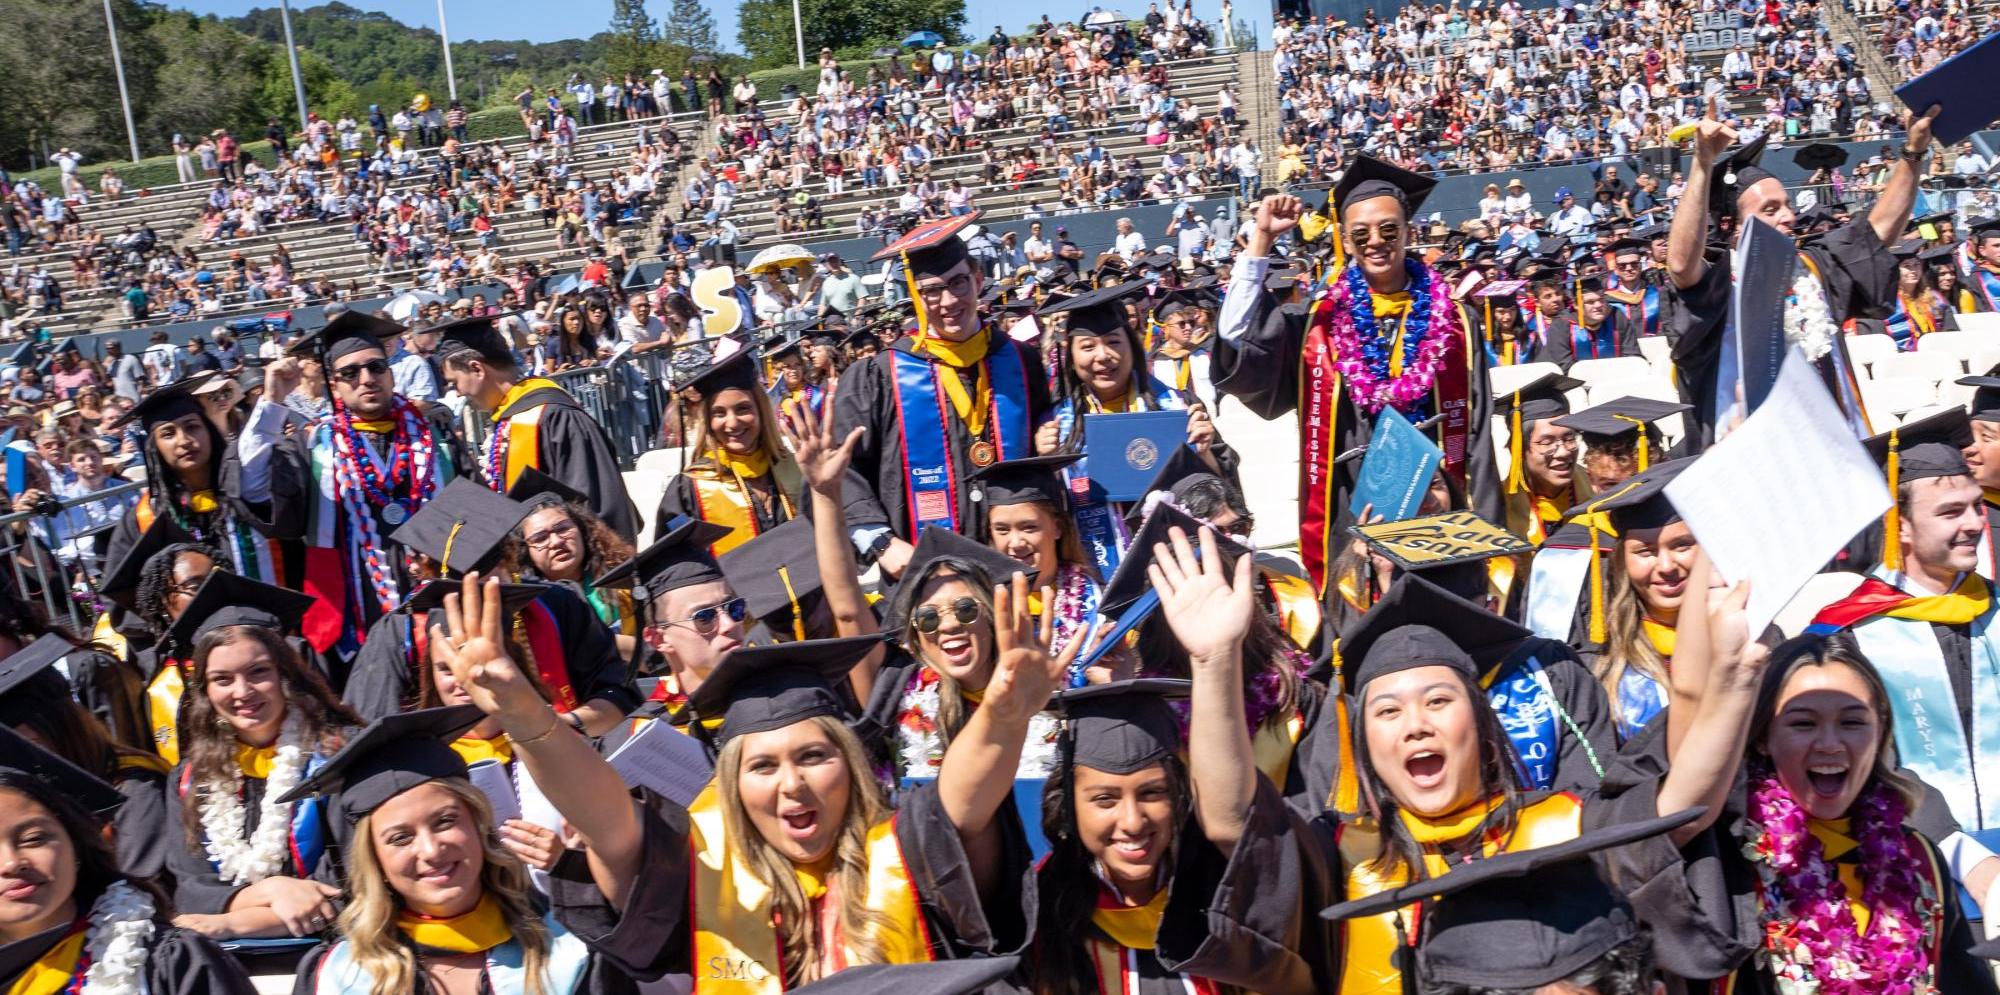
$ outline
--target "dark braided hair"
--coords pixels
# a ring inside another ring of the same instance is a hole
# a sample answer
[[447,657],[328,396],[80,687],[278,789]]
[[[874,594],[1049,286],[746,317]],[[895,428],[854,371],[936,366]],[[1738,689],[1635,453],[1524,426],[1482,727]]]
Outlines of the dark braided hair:
[[230,564],[219,549],[203,543],[175,543],[166,547],[149,557],[142,567],[135,594],[135,606],[138,613],[155,631],[164,633],[171,623],[166,606],[167,589],[171,581],[173,567],[183,553],[193,553],[209,557],[214,564],[214,570],[227,572],[231,570]]

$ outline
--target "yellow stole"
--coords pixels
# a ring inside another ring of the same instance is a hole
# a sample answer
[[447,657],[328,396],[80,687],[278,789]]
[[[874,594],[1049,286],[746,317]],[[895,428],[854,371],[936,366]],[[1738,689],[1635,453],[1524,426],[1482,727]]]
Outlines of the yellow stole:
[[82,955],[86,932],[84,928],[77,928],[24,970],[8,987],[5,995],[58,995],[69,985],[76,972]]
[[1896,607],[1880,614],[1901,619],[1926,621],[1950,625],[1968,624],[1985,614],[1991,603],[1991,591],[1985,580],[1976,574],[1969,573],[1963,577],[1953,591],[1941,595],[1913,596]]
[[276,745],[257,747],[239,742],[236,745],[235,761],[245,777],[263,780],[268,779],[275,759]]
[[1110,940],[1088,935],[1085,944],[1097,976],[1097,992],[1120,995],[1129,990],[1125,950],[1155,950],[1157,930],[1170,894],[1169,888],[1162,888],[1145,906],[1107,906],[1101,904],[1093,912],[1091,920]]
[[468,766],[481,761],[491,760],[510,765],[514,760],[511,741],[504,733],[491,739],[483,739],[468,735],[459,737],[450,746]]
[[1676,645],[1676,628],[1643,616],[1641,622],[1644,635],[1665,661],[1671,663]]
[[1808,830],[1821,844],[1824,859],[1835,868],[1847,896],[1849,907],[1854,917],[1858,932],[1866,933],[1872,911],[1861,901],[1862,887],[1858,864],[1852,861],[1840,862],[1840,858],[1857,849],[1859,844],[1851,835],[1851,821],[1845,818],[1833,820],[1809,819]]
[[[539,454],[539,420],[547,405],[539,405],[506,418],[505,429],[507,433],[507,464],[504,470],[505,480],[499,489],[505,490],[525,468],[541,469]],[[491,419],[496,426],[502,421],[500,413],[506,411],[521,398],[531,391],[544,388],[562,389],[556,383],[542,378],[530,378],[517,384],[506,393]]]
[[927,336],[919,339],[919,346],[930,358],[955,369],[977,368],[975,393],[968,395],[962,381],[955,373],[939,372],[935,378],[948,396],[956,415],[975,438],[983,434],[987,416],[992,406],[991,384],[987,366],[984,362],[989,346],[989,331],[983,327],[977,334],[960,343]]
[[1282,628],[1295,644],[1302,648],[1308,647],[1323,622],[1323,608],[1319,597],[1308,580],[1280,572],[1262,571],[1262,576],[1275,601]]
[[513,935],[497,898],[488,892],[472,910],[459,916],[447,918],[433,918],[405,910],[398,914],[395,926],[419,946],[448,953],[459,954],[482,953],[510,940]]
[[[1414,924],[1414,906],[1348,921],[1340,992],[1344,995],[1401,995],[1401,976],[1392,959],[1397,943],[1395,920],[1400,915],[1407,935]],[[1574,839],[1581,833],[1582,803],[1572,794],[1552,794],[1524,806],[1517,813],[1515,830],[1503,838],[1487,832],[1478,844],[1482,856],[1544,847]],[[1375,860],[1381,841],[1381,831],[1371,819],[1344,823],[1337,840],[1342,863],[1346,870],[1346,898],[1355,899],[1407,884],[1407,872],[1378,868]],[[1438,820],[1405,818],[1405,824],[1424,845],[1425,870],[1428,876],[1440,876],[1450,869],[1437,844],[1459,841],[1478,831],[1498,802],[1497,798]]]
[[[762,451],[740,458],[716,449],[705,455],[713,466],[691,466],[685,474],[694,486],[698,518],[729,528],[731,533],[710,545],[711,554],[719,557],[759,535],[752,497],[746,481],[772,475],[774,466],[770,456]],[[797,514],[780,479],[772,477],[772,492],[788,518]]]
[[175,662],[162,658],[160,667],[148,684],[146,693],[149,722],[157,753],[170,765],[179,761],[177,727],[178,708],[185,685],[185,680],[180,668]]
[[[690,922],[693,937],[692,968],[694,991],[766,995],[784,990],[780,937],[772,917],[772,888],[738,858],[724,835],[722,807],[713,781],[689,807],[691,864],[695,880]],[[865,894],[840,898],[860,902],[892,923],[877,936],[888,963],[921,963],[934,959],[918,899],[895,834],[893,820],[883,820],[868,831],[864,845],[869,859]]]
[[1303,731],[1303,721],[1299,709],[1295,706],[1285,713],[1283,721],[1268,720],[1253,733],[1253,756],[1257,766],[1280,790],[1286,784],[1290,761]]

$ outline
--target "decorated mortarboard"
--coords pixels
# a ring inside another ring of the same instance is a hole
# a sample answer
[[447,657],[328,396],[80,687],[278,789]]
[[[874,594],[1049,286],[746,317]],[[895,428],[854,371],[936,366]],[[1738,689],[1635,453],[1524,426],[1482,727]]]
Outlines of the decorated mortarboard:
[[155,425],[174,420],[189,414],[203,414],[204,410],[195,393],[220,375],[212,371],[204,371],[160,387],[142,399],[123,415],[109,423],[106,428],[118,428],[136,420],[143,429],[149,430]]
[[1718,217],[1734,216],[1737,209],[1737,199],[1741,192],[1757,182],[1775,175],[1758,165],[1768,140],[1768,134],[1760,134],[1718,160],[1712,165],[1708,204],[1710,215]]
[[1353,203],[1378,197],[1392,197],[1402,206],[1404,219],[1412,218],[1437,184],[1437,180],[1402,168],[1365,154],[1359,154],[1347,168],[1333,189],[1330,199],[1337,212],[1342,213]]
[[347,740],[340,750],[278,800],[281,805],[314,795],[327,795],[334,818],[330,819],[337,841],[349,845],[357,823],[400,794],[436,780],[467,778],[466,763],[450,744],[485,717],[478,707],[467,704],[393,713],[376,720]]
[[1592,552],[1590,579],[1590,641],[1601,645],[1606,642],[1605,588],[1599,553],[1605,538],[1627,535],[1632,532],[1659,529],[1680,520],[1680,514],[1665,494],[1665,487],[1696,461],[1694,457],[1685,457],[1654,465],[1610,489],[1564,512],[1564,520],[1582,524],[1589,532],[1589,547]]
[[1135,280],[1093,290],[1045,307],[1037,312],[1037,316],[1066,315],[1068,319],[1066,327],[1070,334],[1103,335],[1130,329],[1124,301],[1149,289],[1145,280]]
[[85,812],[107,823],[126,798],[109,783],[65,758],[35,743],[10,727],[0,725],[0,771],[11,771],[43,785],[52,795],[66,799]]
[[1130,775],[1179,753],[1182,747],[1180,720],[1168,701],[1184,699],[1191,695],[1191,681],[1181,679],[1139,678],[1058,691],[1051,696],[1050,706],[1064,721],[1069,763],[1116,775]]
[[[1099,614],[1108,618],[1121,616],[1149,593],[1151,587],[1146,568],[1153,562],[1155,545],[1171,545],[1171,528],[1178,527],[1182,529],[1191,548],[1200,553],[1199,531],[1205,524],[1173,503],[1161,501],[1155,504],[1135,533],[1112,576],[1104,586],[1099,603]],[[1225,570],[1232,569],[1240,556],[1255,555],[1253,550],[1218,530],[1215,537],[1218,550],[1223,557]]]
[[719,558],[719,566],[732,591],[746,601],[749,612],[778,632],[788,633],[797,640],[806,639],[805,624],[811,613],[811,600],[822,588],[811,520],[801,517],[788,521],[732,549]]
[[942,276],[968,258],[966,244],[959,234],[965,227],[976,222],[982,212],[975,210],[968,214],[925,222],[915,227],[871,257],[871,261],[877,262],[900,257],[907,272],[915,276]]
[[1531,553],[1536,549],[1532,542],[1469,511],[1455,510],[1390,522],[1380,522],[1350,526],[1350,532],[1399,568],[1407,570],[1425,570],[1469,562],[1482,562],[1493,557]]
[[1938,225],[1955,224],[1956,220],[1956,210],[1944,210],[1931,213],[1913,218],[1909,224],[1910,228],[1922,233],[1924,229],[1928,228],[1932,230],[1933,234],[1922,234],[1923,239],[1931,239],[1936,237],[1934,233]]
[[[430,580],[399,604],[395,611],[413,616],[420,616],[443,609],[446,595],[463,592],[461,580]],[[500,584],[500,591],[504,615],[511,617],[549,591],[553,585],[546,583],[518,582]]]
[[514,356],[511,346],[495,324],[500,315],[486,315],[460,319],[428,326],[422,331],[439,334],[438,343],[432,357],[440,363],[455,355],[467,352],[475,354],[478,358],[500,364],[513,364]]
[[[49,669],[76,650],[76,646],[60,635],[51,633],[43,636],[0,661],[0,699],[10,695],[37,678],[49,673]],[[59,689],[66,692],[68,687],[57,678]]]
[[546,504],[567,502],[582,505],[588,505],[588,496],[573,486],[534,467],[523,467],[507,490],[505,497],[530,509]]
[[1504,660],[1524,640],[1533,635],[1528,629],[1455,595],[1414,571],[1400,574],[1374,606],[1342,631],[1339,645],[1353,694],[1362,695],[1371,680],[1407,670],[1433,665],[1446,666],[1460,673],[1470,685],[1476,685],[1482,675]]
[[1019,958],[1015,956],[965,958],[902,964],[872,964],[847,967],[820,980],[792,990],[793,995],[880,995],[887,991],[899,995],[973,995],[1006,978],[1018,968]]
[[972,566],[983,574],[986,585],[1005,585],[1014,574],[1030,572],[1030,567],[1008,555],[951,530],[934,526],[924,526],[900,581],[887,599],[889,614],[884,627],[894,632],[904,627],[903,611],[913,605],[916,595],[929,580],[935,566],[942,561]]
[[606,572],[596,581],[599,587],[612,587],[635,583],[643,588],[649,598],[683,587],[723,580],[724,576],[710,550],[711,544],[729,535],[731,529],[698,519],[680,516],[664,524],[665,534],[625,562]]
[[989,507],[1036,502],[1051,505],[1060,516],[1067,508],[1070,489],[1061,472],[1082,458],[1082,454],[1055,454],[1001,461],[974,470],[967,478],[974,501],[982,501]]
[[738,389],[753,393],[761,388],[752,350],[735,345],[732,340],[718,340],[705,355],[691,356],[686,364],[677,362],[673,382],[675,391],[693,390],[703,397],[712,397],[727,389]]
[[524,520],[531,509],[462,475],[451,482],[392,532],[389,539],[433,560],[446,577],[487,569],[496,561],[512,531]]
[[[740,735],[774,730],[817,717],[842,717],[848,710],[848,695],[839,690],[854,666],[881,644],[880,636],[872,635],[793,642],[741,648],[731,652],[689,696],[687,707],[702,728],[711,730],[718,744]],[[720,719],[719,728],[709,725]]]
[[350,307],[332,316],[321,328],[303,336],[287,350],[292,356],[313,355],[329,365],[354,352],[366,349],[386,349],[387,341],[408,331],[406,326],[378,312],[365,312]]
[[2000,366],[1995,366],[1983,375],[1962,377],[1954,381],[1959,385],[1975,387],[1975,391],[1967,406],[1968,415],[1971,420],[1989,422],[2000,422]]
[[[1556,419],[1555,424],[1574,430],[1583,436],[1587,445],[1602,445],[1669,417],[1692,410],[1691,405],[1626,395]],[[1638,469],[1643,472],[1650,467],[1650,447],[1640,446],[1638,450]],[[1655,433],[1648,431],[1648,438],[1653,437]]]
[[100,585],[99,593],[129,610],[135,607],[137,589],[146,563],[154,556],[171,546],[199,544],[199,540],[191,533],[173,522],[170,517],[161,516],[129,547],[118,562],[109,566]]
[[1420,988],[1539,991],[1564,982],[1646,934],[1621,893],[1603,880],[1592,854],[1662,836],[1699,819],[1705,810],[1695,807],[1672,815],[1610,825],[1552,845],[1505,852],[1487,858],[1454,864],[1443,873],[1328,908],[1321,913],[1325,919],[1340,920],[1376,915],[1425,902],[1421,912],[1409,919],[1420,929],[1405,969]]
[[209,574],[181,614],[165,633],[165,639],[184,649],[190,649],[207,633],[229,626],[250,625],[288,634],[297,630],[306,613],[315,605],[316,599],[300,592],[259,582],[228,571],[218,570]]

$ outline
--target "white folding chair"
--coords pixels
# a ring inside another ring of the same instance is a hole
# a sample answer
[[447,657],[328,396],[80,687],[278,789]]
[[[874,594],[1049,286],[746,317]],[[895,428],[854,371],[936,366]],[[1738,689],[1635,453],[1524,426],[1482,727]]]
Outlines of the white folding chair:
[[1671,353],[1672,345],[1667,336],[1661,335],[1642,336],[1638,341],[1640,353],[1656,370],[1671,366]]
[[1918,338],[1917,345],[1919,355],[1940,353],[1951,356],[1959,362],[1962,368],[1972,360],[1974,354],[1982,346],[1996,342],[1996,337],[1984,333],[1968,331],[1936,331]]
[[1642,356],[1620,356],[1607,358],[1578,360],[1572,364],[1567,372],[1569,376],[1584,381],[1587,385],[1602,382],[1637,379],[1648,375],[1650,371],[1649,362]]
[[1935,380],[1911,377],[1878,377],[1861,384],[1862,399],[1877,431],[1883,431],[1891,418],[1899,424],[1902,418],[1918,408],[1937,403],[1937,384]]
[[1493,396],[1497,398],[1515,391],[1547,374],[1563,372],[1556,363],[1538,362],[1492,368],[1489,372],[1489,382]]
[[1967,370],[1971,375],[1985,375],[2000,364],[2000,341],[1980,345],[1968,359]]
[[1965,374],[1962,362],[1956,356],[1944,351],[1900,352],[1879,358],[1873,364],[1872,371],[1875,379],[1892,379],[1896,378],[1925,379],[1935,382],[1951,380]]
[[1884,357],[1897,354],[1898,350],[1893,337],[1882,333],[1865,334],[1848,336],[1845,341],[1849,355],[1855,365],[1865,372],[1865,376],[1874,376],[1873,364]]

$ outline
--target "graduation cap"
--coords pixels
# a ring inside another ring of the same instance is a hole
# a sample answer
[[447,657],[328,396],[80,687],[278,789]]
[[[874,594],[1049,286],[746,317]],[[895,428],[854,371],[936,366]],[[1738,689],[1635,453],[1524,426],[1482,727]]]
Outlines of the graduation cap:
[[106,781],[63,757],[35,743],[8,726],[0,726],[0,772],[10,772],[38,785],[48,797],[65,799],[76,807],[107,824],[126,798]]
[[191,649],[204,634],[227,626],[250,625],[285,633],[296,631],[306,613],[316,602],[315,598],[300,592],[259,582],[228,571],[218,570],[208,575],[186,608],[165,633],[164,638],[185,649]]
[[1667,237],[1671,229],[1670,223],[1652,223],[1634,229],[1628,233],[1628,237],[1650,243],[1656,240]]
[[872,964],[847,967],[820,980],[792,990],[793,995],[881,995],[885,992],[894,992],[898,995],[973,995],[1004,979],[1018,969],[1018,956],[999,957],[979,957],[901,964]]
[[[1014,574],[1030,572],[1028,565],[994,549],[951,530],[935,526],[924,526],[901,579],[888,598],[890,612],[885,627],[891,631],[900,631],[919,593],[937,566],[949,565],[955,570],[961,565],[973,567],[985,575],[983,579],[988,587],[1007,583]],[[970,578],[969,583],[981,578]]]
[[1036,502],[1048,504],[1060,515],[1066,512],[1070,489],[1060,472],[1082,458],[1082,454],[1072,453],[1030,457],[998,462],[974,470],[966,479],[975,486],[971,492],[972,500],[984,502],[990,507]]
[[335,839],[344,846],[351,845],[354,828],[365,817],[398,795],[438,779],[466,779],[466,764],[450,744],[486,716],[475,706],[467,704],[394,713],[380,717],[351,738],[332,757],[278,800],[281,805],[317,794],[329,795]]
[[1934,241],[1940,238],[1939,225],[1955,223],[1955,211],[1946,210],[1915,218],[1910,222],[1909,229],[1915,233],[1912,237],[1923,242]]
[[[725,390],[738,389],[754,393],[760,388],[757,365],[752,361],[752,352],[748,348],[735,350],[726,357],[713,361],[706,367],[676,383],[675,391],[693,389],[704,398],[711,398]],[[766,353],[765,358],[771,358],[775,353]]]
[[1271,292],[1281,294],[1291,291],[1300,281],[1300,277],[1293,273],[1273,273],[1266,276],[1263,281],[1263,288]]
[[205,371],[158,388],[142,399],[123,415],[107,424],[106,428],[118,428],[137,420],[144,431],[160,423],[174,420],[189,414],[200,414],[207,418],[195,393],[220,375],[212,371]]
[[1968,230],[1972,238],[1977,239],[2000,237],[2000,217],[1992,217],[1973,220],[1968,223]]
[[534,467],[523,467],[506,492],[506,497],[532,510],[543,505],[566,502],[582,505],[588,505],[588,496],[573,486]]
[[1614,258],[1629,255],[1643,255],[1648,252],[1650,245],[1647,240],[1628,235],[1612,242],[1607,251],[1607,255]]
[[1962,377],[1956,380],[1957,384],[1976,388],[1967,406],[1969,419],[1977,421],[2000,422],[2000,365],[1983,375]]
[[783,341],[762,350],[761,358],[767,361],[774,361],[790,355],[798,355],[807,341],[801,337]]
[[721,556],[718,564],[733,593],[744,599],[751,614],[765,621],[775,631],[789,632],[800,641],[806,640],[805,623],[811,612],[809,599],[823,589],[811,520],[802,517],[791,520],[740,545]]
[[1816,142],[1799,148],[1794,154],[1793,159],[1795,164],[1807,170],[1836,169],[1846,164],[1849,158],[1849,153],[1841,147],[1832,143]]
[[495,321],[502,315],[487,315],[460,319],[427,326],[423,331],[440,335],[432,358],[441,363],[460,353],[471,352],[478,358],[497,364],[514,365],[514,354],[506,338],[498,329]]
[[1405,219],[1413,216],[1436,185],[1436,180],[1402,168],[1365,154],[1359,154],[1351,163],[1333,189],[1330,199],[1338,213],[1344,213],[1347,206],[1358,201],[1380,197],[1392,197],[1402,206]]
[[1191,682],[1183,679],[1139,678],[1058,691],[1051,698],[1050,706],[1064,721],[1068,763],[1116,775],[1129,775],[1177,754],[1183,745],[1179,717],[1167,702],[1191,696]]
[[1533,542],[1471,512],[1458,509],[1399,521],[1350,526],[1348,531],[1390,562],[1397,571],[1419,572],[1430,581],[1469,600],[1484,598],[1489,586],[1487,561],[1496,557],[1529,554],[1537,548]]
[[[1327,908],[1321,914],[1325,919],[1342,920],[1382,914],[1421,902],[1430,902],[1416,918],[1421,931],[1410,970],[1420,987],[1470,987],[1480,990],[1540,990],[1568,979],[1645,934],[1623,896],[1604,881],[1591,857],[1595,853],[1665,835],[1700,818],[1705,810],[1697,807],[1667,816],[1613,824],[1552,845],[1499,853],[1487,858],[1454,864],[1444,873]],[[1521,880],[1533,875],[1532,886]]]
[[1571,413],[1565,393],[1583,386],[1583,381],[1557,373],[1547,373],[1496,399],[1496,405],[1504,403],[1508,410],[1510,460],[1506,487],[1508,493],[1515,493],[1527,486],[1523,474],[1523,455],[1526,445],[1527,426],[1532,422],[1560,417]]
[[1712,176],[1708,199],[1708,210],[1713,217],[1735,216],[1738,197],[1745,188],[1774,175],[1758,165],[1768,140],[1768,134],[1760,134],[1752,140],[1734,150],[1715,164],[1711,171]]
[[1348,690],[1359,696],[1373,679],[1406,670],[1435,665],[1448,666],[1464,676],[1469,686],[1478,686],[1481,677],[1500,663],[1533,632],[1454,594],[1414,571],[1399,575],[1375,605],[1340,632],[1339,654],[1353,664]]
[[[1099,613],[1106,618],[1121,616],[1152,589],[1145,569],[1153,562],[1155,544],[1171,544],[1170,529],[1179,526],[1196,552],[1200,550],[1198,534],[1204,523],[1171,502],[1157,502],[1133,536],[1111,578],[1104,586],[1099,602]],[[1223,556],[1225,569],[1233,569],[1238,557],[1255,554],[1253,550],[1216,529],[1217,551]]]
[[119,561],[108,568],[99,587],[99,593],[130,611],[136,604],[136,591],[146,564],[152,557],[172,546],[201,544],[198,539],[167,516],[161,516],[129,547]]
[[925,222],[915,227],[871,257],[872,263],[900,257],[912,284],[915,276],[942,276],[968,257],[966,244],[959,234],[965,227],[975,222],[982,212],[975,210],[968,214]]
[[698,584],[724,580],[724,575],[710,551],[711,544],[729,535],[731,529],[698,519],[679,516],[667,523],[665,534],[623,564],[613,568],[598,579],[597,586],[619,586],[633,582],[643,588],[647,597],[656,597],[669,591]]
[[1602,293],[1608,288],[1609,280],[1605,274],[1599,273],[1593,273],[1576,278],[1574,282],[1575,291],[1580,296],[1586,293]]
[[[1555,419],[1553,423],[1577,431],[1589,447],[1597,448],[1605,447],[1644,427],[1644,441],[1654,441],[1658,435],[1651,427],[1655,423],[1670,416],[1692,410],[1690,405],[1633,396],[1625,396]],[[1650,445],[1637,446],[1638,471],[1645,472],[1650,466]]]
[[846,696],[838,689],[856,664],[882,643],[879,635],[870,635],[794,642],[740,648],[730,653],[690,695],[687,706],[702,727],[713,732],[717,746],[736,736],[778,729],[815,717],[843,715],[847,711]]
[[842,345],[849,350],[865,347],[871,347],[880,348],[880,339],[875,330],[875,326],[866,326],[850,331],[842,340]]
[[1899,261],[1905,261],[1916,258],[1923,250],[1926,244],[1924,239],[1914,237],[1898,243],[1889,249],[1890,254]]
[[1087,292],[1045,307],[1037,312],[1038,316],[1068,314],[1067,328],[1070,334],[1103,335],[1130,329],[1123,301],[1149,288],[1145,280],[1134,280]]
[[[1681,515],[1664,493],[1665,487],[1696,461],[1696,456],[1662,462],[1637,474],[1616,487],[1565,512],[1564,519],[1581,522],[1588,530],[1593,565],[1597,564],[1603,537],[1626,535],[1634,531],[1658,529],[1680,520]],[[1602,571],[1594,566],[1590,576],[1591,616],[1589,635],[1592,642],[1602,644],[1606,642],[1605,598]]]
[[315,355],[330,368],[332,363],[353,352],[365,349],[384,349],[387,341],[408,331],[406,326],[378,312],[366,312],[351,308],[345,308],[332,316],[324,326],[302,337],[286,351],[293,356]]
[[1919,253],[1918,258],[1930,266],[1956,266],[1955,258],[1962,243],[1957,241],[1953,241]]
[[1154,319],[1163,321],[1185,310],[1199,309],[1205,306],[1206,295],[1200,292],[1183,289],[1178,289],[1165,294],[1153,311]]
[[[462,582],[458,579],[429,581],[403,601],[395,610],[413,617],[423,616],[443,609],[445,596],[463,591]],[[550,590],[553,585],[546,583],[522,582],[518,583],[501,583],[500,588],[504,615],[511,617]]]
[[494,563],[514,529],[525,519],[531,509],[462,475],[451,482],[391,533],[389,539],[434,560],[446,577],[488,569]]
[[43,636],[0,661],[0,700],[4,700],[28,688],[31,682],[48,686],[43,688],[64,697],[68,696],[68,686],[60,677],[50,672],[50,668],[76,650],[76,646],[62,636],[51,633]]

